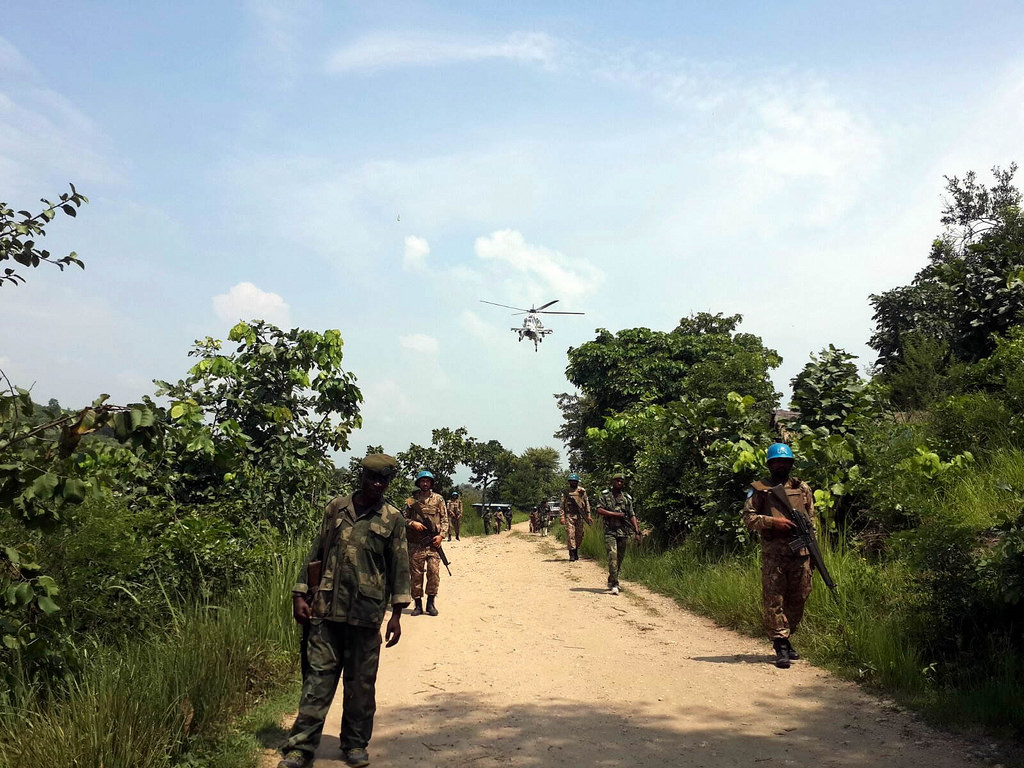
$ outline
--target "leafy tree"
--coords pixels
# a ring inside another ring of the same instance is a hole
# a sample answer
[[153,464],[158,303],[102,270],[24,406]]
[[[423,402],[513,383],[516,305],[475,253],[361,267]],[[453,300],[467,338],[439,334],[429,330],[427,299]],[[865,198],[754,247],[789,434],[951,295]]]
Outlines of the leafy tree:
[[500,495],[505,481],[514,469],[516,457],[496,440],[492,440],[483,443],[472,440],[469,445],[467,465],[471,472],[471,483],[480,489],[483,503],[488,503],[488,491],[492,493],[491,501]]
[[823,428],[831,433],[843,433],[852,429],[857,421],[871,415],[874,401],[858,372],[854,361],[857,357],[831,345],[818,355],[811,354],[811,359],[792,381],[793,391],[792,405],[800,411],[800,424],[812,429]]
[[[26,268],[35,268],[44,263],[54,264],[62,271],[67,266],[75,264],[84,269],[84,264],[74,251],[62,258],[53,258],[49,251],[38,247],[36,240],[46,235],[46,227],[56,216],[58,210],[74,218],[81,205],[88,202],[87,198],[79,193],[71,183],[71,193],[61,193],[58,202],[42,201],[47,206],[37,214],[22,210],[16,212],[0,201],[0,262],[12,260]],[[6,282],[16,285],[26,280],[14,267],[5,267],[0,275],[0,288]]]
[[432,445],[426,448],[412,443],[409,448],[396,456],[406,477],[413,478],[422,470],[428,470],[435,476],[434,491],[446,495],[454,488],[453,476],[457,467],[466,463],[468,452],[467,444],[468,432],[463,426],[453,430],[447,427],[432,430]]
[[562,488],[561,465],[559,453],[555,448],[549,447],[528,448],[515,460],[514,467],[505,484],[504,490],[507,501],[520,509],[530,509],[537,504],[540,499],[555,495]]
[[925,337],[946,344],[954,358],[970,364],[987,356],[995,349],[995,338],[1024,321],[1024,216],[1021,211],[1021,194],[1012,183],[1017,166],[1012,163],[1008,170],[993,168],[995,183],[989,187],[979,183],[973,171],[963,177],[946,177],[946,190],[949,195],[941,219],[946,231],[932,245],[928,265],[916,275],[911,285],[871,296],[876,330],[869,343],[879,354],[877,365],[884,376],[892,372],[910,345]]
[[285,531],[303,526],[306,516],[319,508],[335,474],[330,452],[348,449],[348,434],[360,424],[359,405],[363,398],[351,374],[341,369],[343,342],[339,330],[318,332],[295,329],[286,332],[262,321],[236,324],[227,338],[237,346],[233,352],[224,355],[221,342],[210,338],[196,342],[189,355],[198,359],[186,378],[173,384],[158,380],[158,394],[172,399],[168,414],[173,425],[162,448],[168,470],[158,475],[163,490],[176,502],[199,503],[228,499]]
[[[694,401],[706,398],[723,402],[730,391],[737,390],[749,393],[766,413],[777,405],[778,396],[769,378],[769,371],[781,364],[781,358],[755,335],[735,332],[742,316],[701,313],[681,320],[673,331],[666,333],[643,328],[625,329],[614,334],[600,328],[595,339],[569,351],[567,378],[582,391],[579,400],[566,395],[559,398],[565,424],[559,434],[578,441],[587,428],[601,428],[606,417],[625,411],[641,403],[663,405],[685,398]],[[594,458],[583,450],[579,459],[581,467],[589,472],[595,469]],[[623,455],[621,463],[629,465],[630,458]]]

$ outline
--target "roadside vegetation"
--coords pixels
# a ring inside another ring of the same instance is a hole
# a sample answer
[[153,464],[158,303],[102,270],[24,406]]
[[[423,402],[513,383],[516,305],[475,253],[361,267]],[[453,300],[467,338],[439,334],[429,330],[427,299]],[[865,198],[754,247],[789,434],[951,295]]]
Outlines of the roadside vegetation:
[[[728,626],[761,635],[757,544],[739,522],[747,485],[764,471],[765,447],[780,439],[792,444],[798,458],[794,472],[814,487],[824,550],[841,592],[835,601],[819,581],[796,642],[812,659],[887,691],[956,727],[980,726],[1002,734],[1024,735],[1024,304],[1024,221],[1012,166],[986,187],[973,175],[947,178],[947,203],[926,264],[912,283],[871,297],[876,327],[870,342],[879,357],[866,378],[851,355],[830,345],[813,356],[793,381],[792,413],[777,414],[779,400],[768,375],[781,359],[756,336],[738,332],[739,317],[703,314],[685,318],[668,334],[635,327],[614,333],[599,329],[596,339],[569,351],[568,377],[580,393],[559,395],[571,465],[584,471],[584,484],[597,491],[613,471],[627,472],[649,538],[626,559],[623,573]],[[605,558],[600,535],[591,529],[582,550],[592,558]]]

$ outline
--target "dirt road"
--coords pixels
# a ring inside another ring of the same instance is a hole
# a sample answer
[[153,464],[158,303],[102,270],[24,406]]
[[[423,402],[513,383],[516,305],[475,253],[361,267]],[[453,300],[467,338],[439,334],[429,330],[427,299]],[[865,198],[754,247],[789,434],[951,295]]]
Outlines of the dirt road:
[[[965,746],[800,660],[788,671],[773,667],[767,642],[743,637],[679,609],[673,602],[627,582],[620,596],[605,595],[603,567],[586,561],[570,564],[555,540],[531,535],[522,531],[447,544],[454,577],[442,573],[438,617],[403,617],[403,637],[398,646],[382,651],[375,733],[369,749],[374,766],[695,766],[925,766],[935,768],[972,765]],[[339,691],[317,759],[317,766],[343,766],[337,746],[342,701]]]

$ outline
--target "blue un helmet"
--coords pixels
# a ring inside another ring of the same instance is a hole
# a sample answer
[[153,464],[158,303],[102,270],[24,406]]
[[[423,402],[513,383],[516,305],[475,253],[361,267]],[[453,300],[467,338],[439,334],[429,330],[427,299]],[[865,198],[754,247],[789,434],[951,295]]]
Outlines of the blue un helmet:
[[767,449],[766,459],[766,463],[776,459],[783,459],[791,461],[795,461],[795,457],[792,450],[789,445],[782,443],[774,443]]
[[425,477],[430,479],[433,485],[435,478],[433,474],[429,471],[423,470],[418,473],[415,479],[415,484],[418,485],[420,480]]
[[570,481],[575,481],[579,482],[580,478],[578,474],[574,472],[569,474],[567,479]]

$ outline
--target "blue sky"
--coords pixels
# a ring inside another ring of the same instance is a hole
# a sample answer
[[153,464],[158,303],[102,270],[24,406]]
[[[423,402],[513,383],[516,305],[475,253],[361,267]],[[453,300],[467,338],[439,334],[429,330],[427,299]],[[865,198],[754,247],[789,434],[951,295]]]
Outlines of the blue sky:
[[[781,390],[813,352],[833,342],[871,361],[869,295],[906,282],[924,262],[941,207],[942,176],[1024,160],[1024,56],[1012,31],[1024,28],[1021,3],[609,3],[324,3],[298,2],[61,3],[41,18],[37,3],[8,2],[0,35],[0,198],[20,209],[73,183],[92,199],[77,220],[55,221],[47,244],[54,252],[77,250],[87,271],[35,270],[25,286],[0,291],[0,367],[39,398],[77,405],[104,391],[125,402],[152,391],[151,379],[180,377],[192,339],[223,336],[236,319],[258,315],[289,327],[340,328],[346,342],[346,364],[365,390],[364,425],[352,444],[382,443],[390,451],[428,440],[432,426],[461,426],[516,450],[550,443],[560,420],[551,394],[565,391],[565,349],[592,338],[595,327],[671,329],[679,318],[697,311],[736,313],[786,359],[775,380]],[[554,298],[587,316],[551,318],[555,332],[536,353],[507,330],[519,320],[479,302],[540,303]]]

